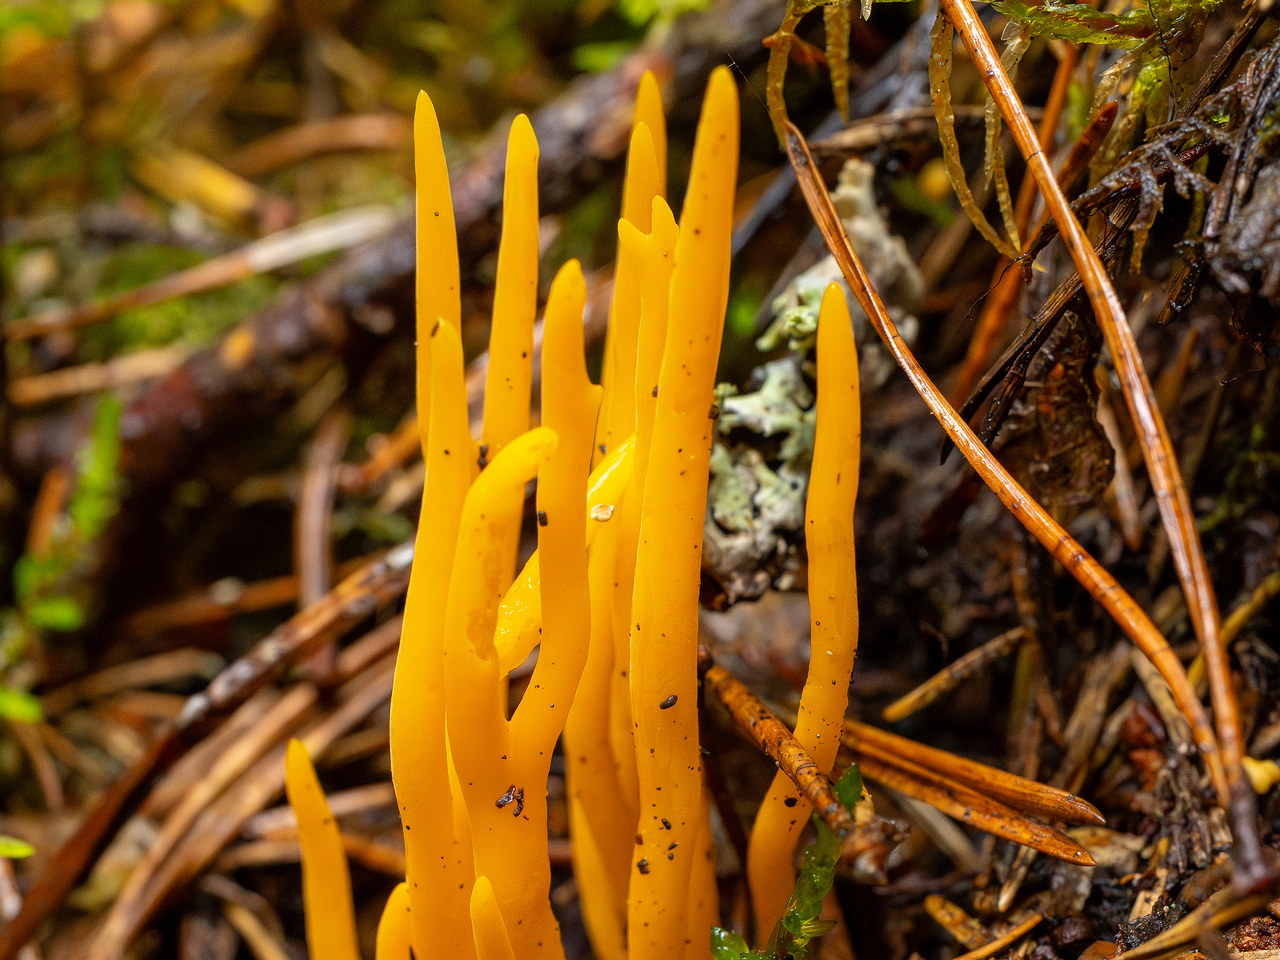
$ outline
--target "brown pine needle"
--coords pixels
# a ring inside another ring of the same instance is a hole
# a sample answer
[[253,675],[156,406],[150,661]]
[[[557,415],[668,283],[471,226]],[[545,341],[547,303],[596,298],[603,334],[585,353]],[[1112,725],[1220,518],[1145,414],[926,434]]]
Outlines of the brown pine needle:
[[969,788],[950,782],[945,777],[903,761],[893,766],[859,752],[857,762],[864,777],[931,805],[954,819],[990,834],[1021,844],[1070,863],[1091,867],[1097,862],[1086,850],[1064,833],[1024,817],[1017,811]]
[[1275,870],[1262,854],[1258,837],[1256,800],[1242,766],[1244,748],[1227,653],[1220,640],[1218,605],[1178,460],[1122,306],[1104,266],[1066,200],[990,38],[969,0],[941,0],[941,8],[959,31],[973,61],[1000,110],[1039,187],[1074,262],[1112,358],[1141,445],[1175,565],[1186,598],[1194,631],[1205,654],[1218,740],[1222,748],[1221,775],[1213,778],[1221,800],[1227,807],[1235,840],[1231,853],[1236,866],[1234,881],[1242,891],[1259,889],[1274,882]]
[[1199,749],[1221,796],[1227,796],[1226,780],[1215,737],[1206,714],[1176,654],[1142,609],[1102,566],[1016,482],[947,401],[906,346],[853,249],[801,133],[792,125],[788,125],[787,150],[805,199],[845,277],[883,341],[954,443],[1011,512],[1108,612],[1156,666],[1172,690],[1178,705],[1191,722]]
[[981,960],[993,956],[1019,940],[1037,926],[1044,919],[1040,914],[1036,914],[1031,917],[1004,935],[993,940],[984,946],[961,955],[955,960]]
[[856,754],[870,754],[882,762],[894,765],[900,760],[925,768],[1000,801],[1017,810],[1080,825],[1105,825],[1105,818],[1093,805],[1065,791],[925,745],[854,720],[847,720],[845,724],[844,744]]
[[1225,643],[1231,643],[1250,619],[1259,613],[1268,602],[1280,592],[1280,571],[1270,575],[1259,583],[1248,600],[1232,611],[1222,627],[1222,636]]
[[960,907],[939,894],[931,894],[925,898],[923,905],[926,912],[955,939],[963,946],[970,950],[979,949],[991,939],[988,931],[979,922]]
[[836,796],[830,777],[821,771],[808,753],[794,738],[791,730],[784,724],[739,680],[723,668],[713,664],[706,669],[703,687],[728,710],[740,732],[747,736],[794,782],[813,810],[833,832],[842,845],[842,856],[852,861],[855,872],[869,882],[885,882],[884,862],[889,851],[890,825],[879,817],[859,824]]
[[895,723],[922,709],[956,687],[964,680],[978,673],[991,663],[1011,652],[1022,639],[1024,632],[1022,627],[1015,627],[962,656],[884,709],[882,717],[886,723]]

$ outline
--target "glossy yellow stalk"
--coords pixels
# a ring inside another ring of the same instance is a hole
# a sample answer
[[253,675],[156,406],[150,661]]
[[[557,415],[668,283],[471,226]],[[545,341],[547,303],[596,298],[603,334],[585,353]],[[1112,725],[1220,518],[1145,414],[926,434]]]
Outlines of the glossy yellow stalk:
[[[536,318],[539,253],[538,204],[538,145],[529,119],[523,113],[513,121],[508,138],[502,214],[502,229],[497,266],[485,390],[481,456],[490,460],[509,442],[529,428],[534,323]],[[508,566],[506,585],[514,579],[521,527],[515,525],[512,538],[504,547]],[[523,490],[513,496],[506,508],[518,517],[523,513]]]
[[657,184],[655,196],[666,197],[667,143],[665,114],[660,86],[655,75],[649,70],[642,75],[638,85],[633,120],[633,128],[642,123],[647,126],[652,139],[657,172]]
[[709,459],[714,425],[711,406],[729,284],[730,244],[737,168],[739,129],[737,92],[729,70],[719,66],[711,76],[699,124],[671,283],[672,316],[663,360],[643,508],[632,611],[631,690],[641,814],[633,857],[628,914],[629,955],[636,960],[678,960],[685,957],[689,887],[701,816],[702,790],[698,727],[696,657],[700,569]]
[[[461,325],[460,278],[456,231],[448,172],[444,154],[440,127],[433,103],[425,92],[420,92],[416,102],[413,128],[414,144],[416,236],[416,304],[418,342],[433,328],[437,320],[443,320],[460,332]],[[430,354],[419,349],[417,410],[420,423],[428,423],[429,411],[426,384],[430,384]]]
[[[544,426],[514,439],[476,480],[467,499],[451,583],[446,625],[447,702],[449,735],[471,818],[476,875],[489,877],[501,915],[514,919],[507,929],[513,949],[520,958],[563,957],[557,925],[549,905],[550,870],[546,852],[546,782],[551,755],[569,709],[587,652],[589,625],[586,546],[586,490],[599,394],[586,375],[582,335],[585,282],[575,260],[556,276],[545,312],[543,357],[548,371],[543,387]],[[543,633],[538,666],[514,716],[506,721],[499,660],[493,639],[501,588],[499,548],[513,520],[496,507],[540,470],[538,493],[540,552],[555,578],[542,583]]]
[[375,960],[411,960],[411,935],[410,902],[407,884],[402,882],[395,887],[388,899],[378,925],[375,950]]
[[630,852],[634,841],[634,818],[623,815],[609,731],[609,694],[614,655],[611,623],[618,529],[616,509],[613,518],[602,525],[588,556],[591,615],[589,656],[564,730],[565,771],[574,874],[577,879],[584,921],[596,956],[603,960],[625,960],[625,924]]
[[516,960],[503,918],[495,897],[492,886],[487,877],[477,877],[472,893],[470,910],[478,960]]
[[629,221],[619,223],[620,243],[623,249],[633,251],[640,269],[642,306],[634,390],[637,422],[635,472],[642,492],[647,468],[655,415],[658,403],[657,392],[668,328],[671,277],[674,266],[679,229],[669,206],[661,197],[655,197],[652,204],[650,232],[646,235]]
[[502,213],[502,223],[489,344],[489,362],[486,374],[484,420],[482,442],[487,445],[486,457],[492,459],[508,442],[528,429],[532,374],[533,333],[536,314],[539,254],[538,239],[538,143],[528,118],[522,114],[513,121],[508,138]]
[[[635,262],[625,249],[618,250],[604,355],[602,378],[605,393],[597,435],[598,444],[605,454],[634,431],[635,415],[631,389],[634,379],[640,306],[639,281]],[[624,183],[621,215],[647,234],[652,198],[663,195],[665,185],[665,123],[656,77],[646,72],[639,85]]]
[[704,785],[690,885],[687,921],[688,930],[685,960],[702,960],[709,955],[709,932],[712,927],[720,924],[719,897],[716,869],[716,851],[710,816],[711,799],[706,789]]
[[[539,552],[535,550],[500,604],[494,642],[500,659],[501,671],[504,675],[520,665],[539,642],[542,623]],[[587,498],[588,516],[595,507],[615,512],[631,476],[631,456],[635,443],[629,438],[596,466],[590,477]],[[594,520],[586,523],[586,545],[589,549],[605,524]]]
[[[548,428],[536,428],[511,441],[476,479],[466,497],[451,577],[445,620],[445,660],[447,725],[452,754],[471,821],[475,873],[490,878],[503,914],[524,919],[521,931],[534,929],[543,910],[549,916],[546,883],[539,884],[539,873],[549,875],[546,852],[546,829],[524,813],[529,801],[541,797],[546,782],[525,783],[524,766],[517,762],[492,632],[502,591],[503,564],[496,545],[506,542],[513,519],[502,507],[514,491],[522,490],[556,448],[557,436]],[[520,948],[522,957],[560,955],[558,936],[551,935],[539,950]],[[469,907],[464,927],[471,945]],[[427,956],[452,956],[436,947]]]
[[[606,392],[598,433],[599,445],[606,454],[618,441],[634,433],[635,415],[632,387],[634,380],[638,331],[641,311],[638,270],[633,255],[624,248],[619,248],[617,258],[605,350],[605,363],[602,379]],[[646,234],[649,229],[650,204],[658,189],[658,176],[652,136],[647,125],[638,122],[633,129],[628,157],[622,209],[623,218],[632,221]]]
[[[828,286],[821,306],[817,344],[817,394],[816,431],[805,518],[806,545],[809,558],[810,662],[794,735],[824,773],[830,773],[839,747],[858,639],[858,618],[854,537],[854,510],[859,481],[861,416],[857,353],[846,302],[839,284]],[[793,865],[797,840],[812,811],[810,806],[786,774],[778,773],[757,815],[748,848],[748,874],[759,940],[763,943],[784,911],[796,880]]]
[[543,626],[539,662],[512,721],[517,749],[524,757],[543,757],[535,763],[544,782],[553,748],[565,724],[587,655],[590,633],[587,544],[587,489],[595,425],[601,398],[600,388],[592,384],[586,371],[582,323],[587,288],[578,262],[572,259],[561,269],[553,284],[544,322],[542,397],[542,421],[559,436],[559,446],[540,474],[537,494],[539,555],[553,576],[540,579]]
[[417,270],[416,275],[416,290],[420,328],[425,325],[428,331],[438,318],[461,330],[460,276],[456,231],[448,172],[439,123],[431,98],[424,92],[420,92],[416,102],[414,121],[414,149]]
[[638,778],[631,711],[630,684],[631,603],[633,594],[640,521],[659,376],[666,337],[671,273],[674,265],[678,228],[667,204],[661,197],[653,197],[648,235],[623,218],[619,223],[620,248],[637,263],[640,277],[640,320],[633,388],[637,432],[633,479],[622,500],[615,523],[619,524],[617,562],[614,578],[612,623],[614,659],[609,698],[611,741],[619,786],[619,815],[625,812],[633,828],[639,817]]
[[[390,740],[392,771],[404,831],[415,953],[421,956],[439,952],[454,958],[474,957],[469,920],[469,892],[473,876],[470,843],[461,796],[450,784],[452,773],[446,747],[445,680],[443,659],[444,613],[462,509],[473,471],[472,442],[468,426],[462,350],[458,332],[448,323],[438,323],[418,338],[418,386],[420,398],[429,386],[430,402],[419,407],[430,411],[424,455],[427,471],[391,702]],[[430,384],[424,382],[427,355],[434,354]]]
[[330,810],[306,748],[300,741],[292,738],[288,746],[286,764],[286,792],[297,821],[299,843],[302,854],[303,892],[306,917],[306,937],[310,956],[315,960],[359,960],[349,871],[340,830]]

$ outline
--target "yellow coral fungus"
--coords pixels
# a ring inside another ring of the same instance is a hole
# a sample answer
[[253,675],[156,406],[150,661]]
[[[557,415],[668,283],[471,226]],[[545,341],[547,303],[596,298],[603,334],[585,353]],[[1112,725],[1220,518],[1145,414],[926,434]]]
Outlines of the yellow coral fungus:
[[286,791],[297,821],[299,842],[302,851],[303,893],[308,921],[306,933],[309,953],[313,960],[359,960],[354,921],[350,878],[340,830],[329,808],[306,748],[298,739],[292,739],[288,746],[286,761]]
[[[839,746],[848,697],[849,680],[857,648],[858,622],[853,517],[859,478],[860,438],[860,393],[856,351],[848,309],[840,286],[830,283],[823,298],[818,329],[817,360],[817,423],[805,518],[806,545],[809,557],[810,663],[795,730],[795,737],[822,771],[830,773]],[[778,772],[756,818],[748,852],[748,873],[758,931],[764,936],[782,916],[794,884],[793,864],[796,842],[811,813],[810,806],[786,775]]]

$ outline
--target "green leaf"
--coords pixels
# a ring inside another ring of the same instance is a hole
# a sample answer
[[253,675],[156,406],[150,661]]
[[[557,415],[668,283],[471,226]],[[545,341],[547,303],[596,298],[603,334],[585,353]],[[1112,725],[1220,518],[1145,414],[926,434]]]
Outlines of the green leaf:
[[851,763],[849,767],[833,785],[835,793],[843,806],[852,813],[856,804],[860,801],[863,790],[863,785],[860,771],[856,763]]
[[38,629],[68,632],[76,630],[83,626],[85,619],[84,611],[72,598],[61,596],[53,596],[38,600],[25,610],[31,626]]
[[0,857],[12,859],[22,859],[30,856],[35,853],[35,849],[27,842],[17,838],[5,835],[0,835]]
[[4,687],[0,687],[0,716],[25,723],[36,723],[43,720],[43,713],[39,700],[27,692]]
[[713,960],[744,960],[752,955],[745,939],[735,932],[718,927],[713,927],[711,931],[711,949]]

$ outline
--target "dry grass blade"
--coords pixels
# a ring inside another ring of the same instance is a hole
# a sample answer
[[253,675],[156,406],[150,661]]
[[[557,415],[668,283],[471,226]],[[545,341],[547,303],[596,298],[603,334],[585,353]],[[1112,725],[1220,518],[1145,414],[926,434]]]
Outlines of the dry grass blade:
[[1229,810],[1235,842],[1231,851],[1236,867],[1235,883],[1243,890],[1256,890],[1273,882],[1276,873],[1261,853],[1257,830],[1256,802],[1242,767],[1243,746],[1237,705],[1226,651],[1220,641],[1218,604],[1175,453],[1125,314],[1104,266],[1066,200],[990,38],[969,0],[941,0],[941,9],[957,27],[980,75],[987,85],[1028,164],[1074,262],[1112,358],[1140,442],[1180,582],[1185,593],[1195,633],[1205,653],[1225,781],[1215,781],[1220,797]]
[[1023,817],[1019,812],[972,789],[948,781],[945,777],[904,761],[891,765],[866,754],[858,754],[858,765],[865,777],[933,806],[954,819],[988,833],[1029,847],[1070,863],[1087,866],[1096,865],[1093,857],[1070,837],[1060,831]]
[[854,293],[889,350],[954,443],[1011,512],[1085,588],[1119,624],[1154,664],[1168,683],[1182,712],[1188,717],[1215,785],[1225,796],[1227,783],[1213,730],[1177,656],[1143,610],[1112,576],[1012,478],[943,396],[908,349],[868,277],[850,243],[824,183],[798,130],[788,123],[787,151],[808,206]]
[[932,703],[945,693],[955,688],[960,682],[984,669],[987,665],[1012,651],[1021,640],[1024,632],[1022,627],[1016,627],[996,637],[959,658],[883,710],[882,717],[886,723],[896,723]]
[[895,765],[900,761],[926,768],[998,800],[1018,810],[1081,825],[1104,825],[1106,819],[1093,805],[1065,791],[925,745],[854,720],[845,722],[844,744],[859,755],[870,754],[882,762]]

